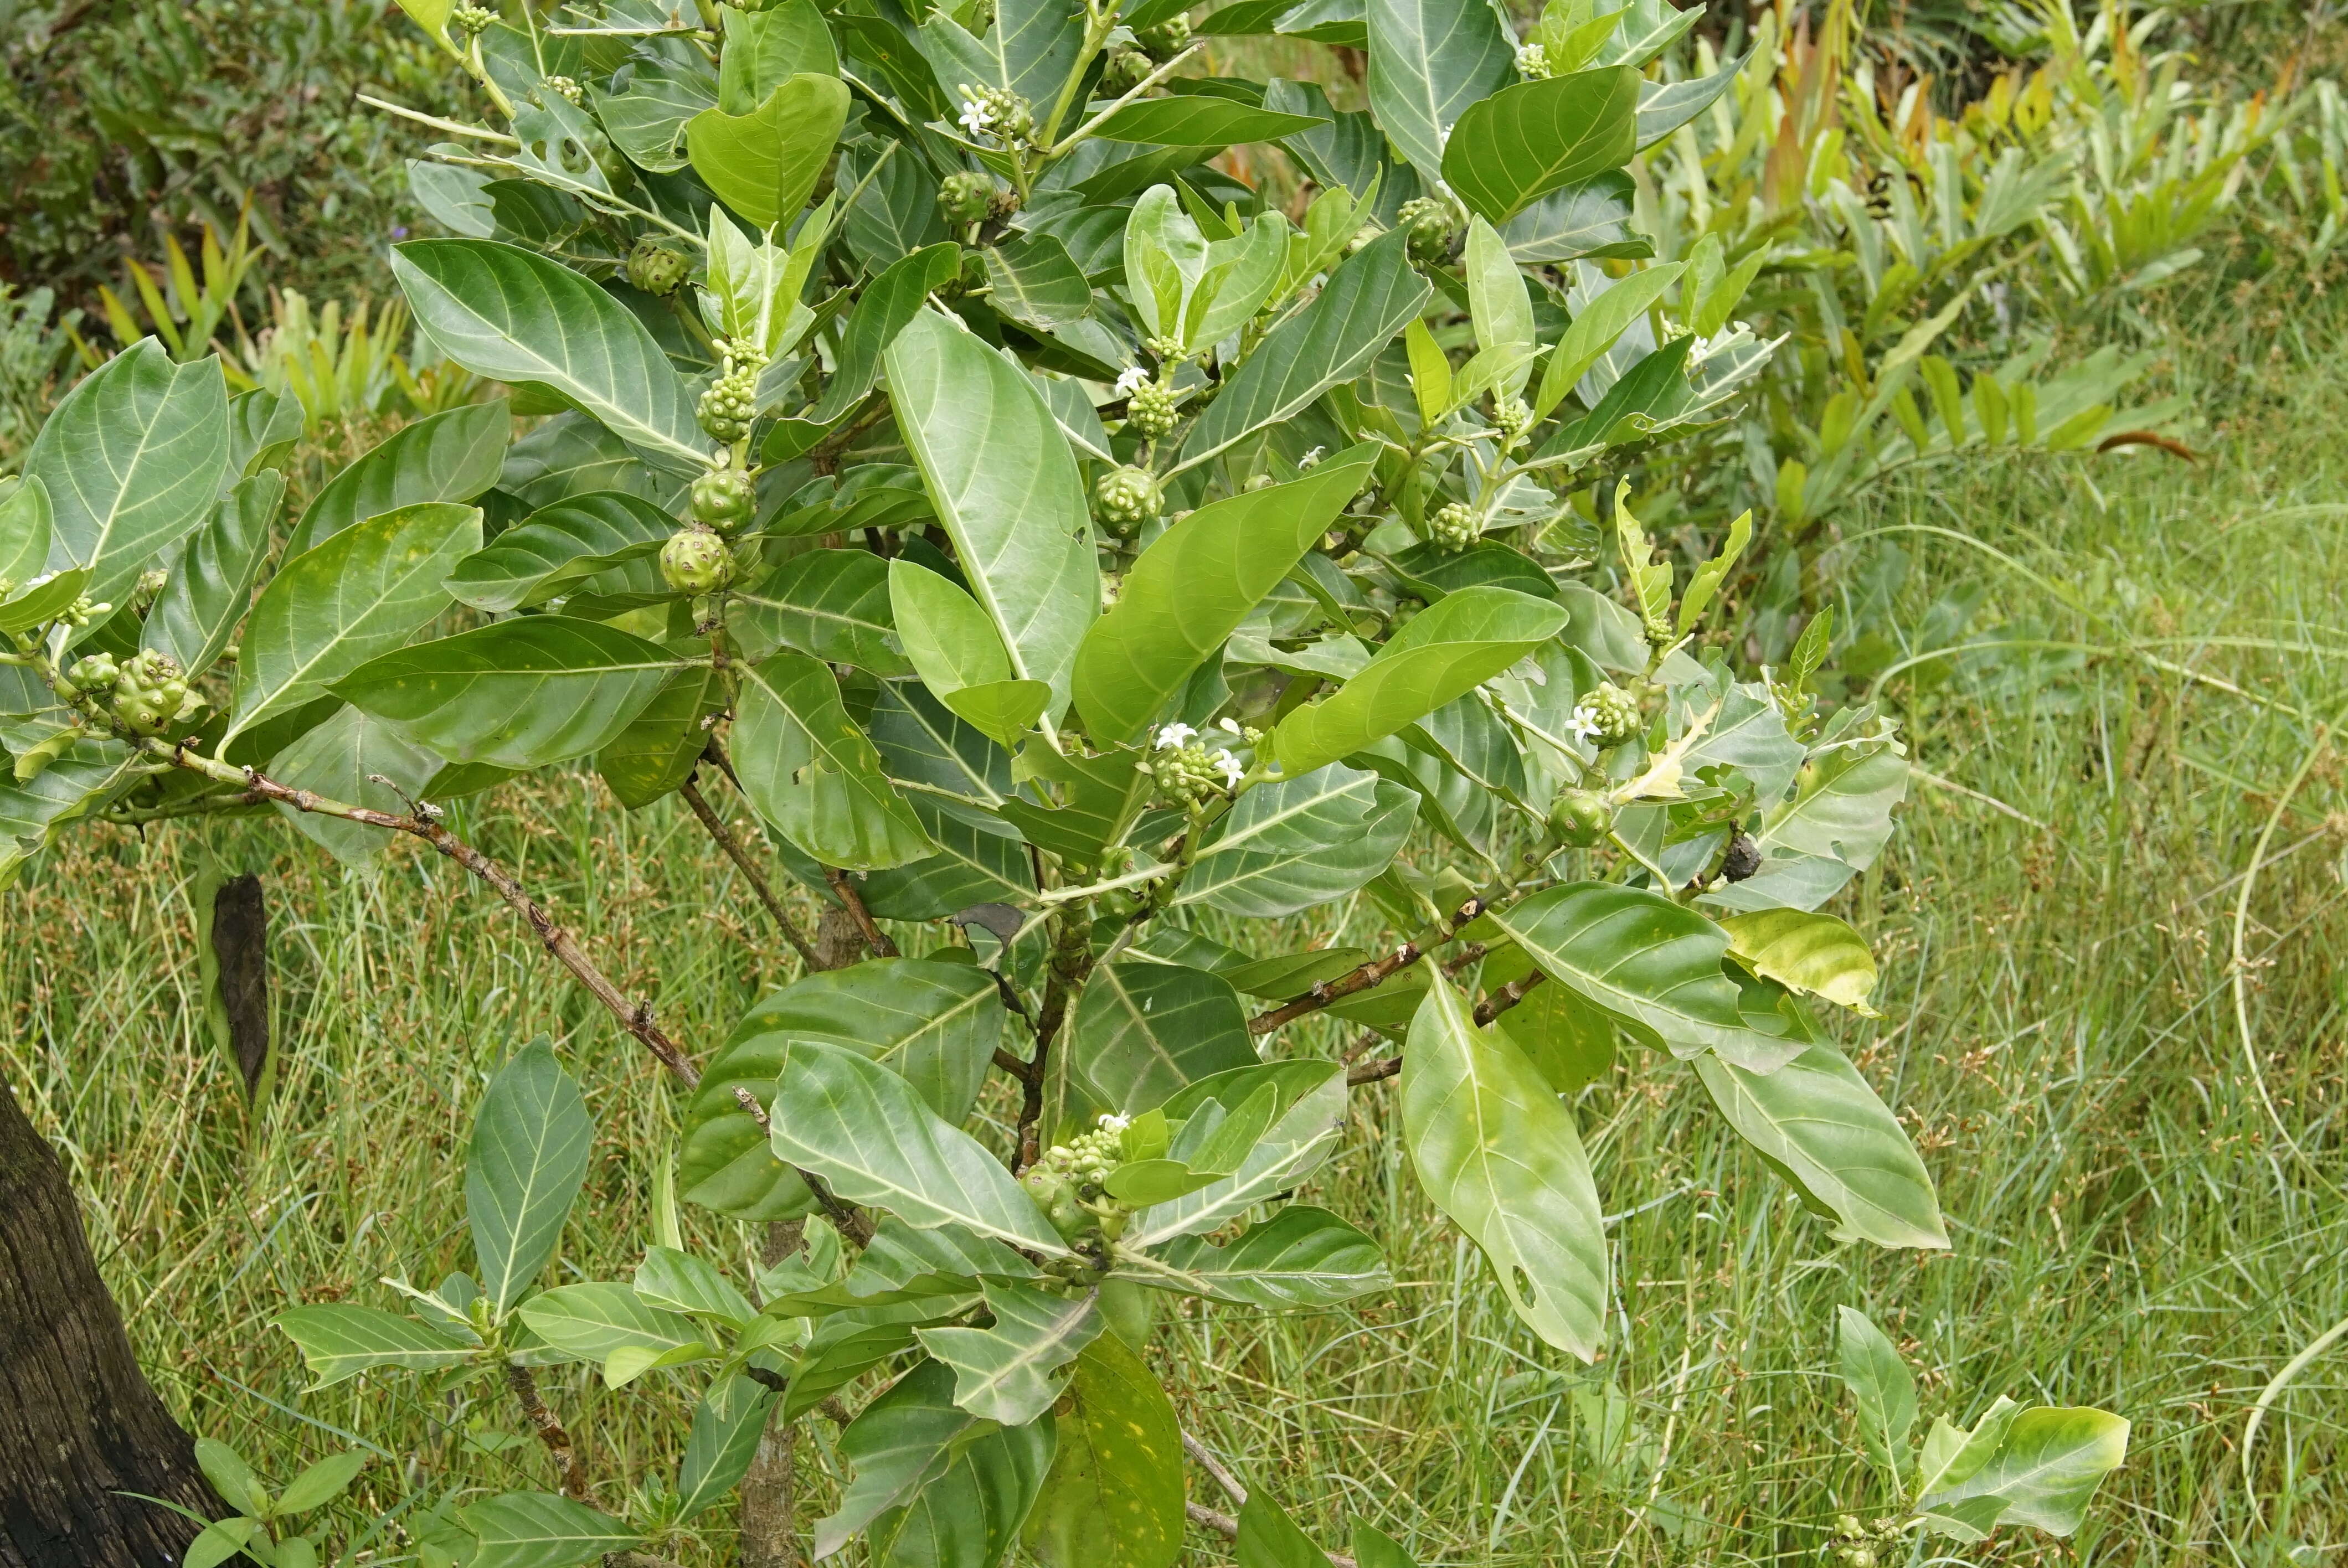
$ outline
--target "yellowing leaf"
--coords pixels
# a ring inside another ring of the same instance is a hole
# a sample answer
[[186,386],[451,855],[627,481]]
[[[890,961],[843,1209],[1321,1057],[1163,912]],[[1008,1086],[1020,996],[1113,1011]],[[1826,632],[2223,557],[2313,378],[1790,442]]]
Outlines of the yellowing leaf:
[[1879,1016],[1868,1001],[1878,978],[1878,968],[1863,938],[1849,924],[1830,915],[1778,908],[1724,917],[1718,922],[1731,936],[1729,951],[1761,976],[1869,1016]]

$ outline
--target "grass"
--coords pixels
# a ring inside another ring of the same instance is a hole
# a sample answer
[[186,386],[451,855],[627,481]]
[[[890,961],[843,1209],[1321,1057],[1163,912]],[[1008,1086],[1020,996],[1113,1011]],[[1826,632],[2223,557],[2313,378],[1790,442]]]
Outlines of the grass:
[[[1862,1306],[1920,1365],[1925,1410],[1967,1422],[1992,1397],[2107,1406],[2135,1422],[2129,1460],[2068,1544],[2014,1532],[1934,1562],[2315,1564],[2348,1542],[2348,1354],[2316,1358],[2273,1399],[2252,1463],[2240,1465],[2245,1419],[2277,1370],[2348,1312],[2343,1016],[2348,995],[2339,719],[2348,701],[2337,600],[2348,579],[2341,316],[2254,294],[2178,323],[2178,383],[2218,420],[2203,466],[2157,456],[1952,468],[1883,494],[1839,524],[1835,581],[1876,585],[1845,608],[1900,660],[1962,640],[2008,645],[1920,661],[1889,681],[1925,771],[1890,852],[1843,906],[1883,960],[1880,1021],[1848,1020],[1843,1042],[1915,1129],[1951,1216],[1955,1251],[1930,1257],[1838,1245],[1711,1118],[1691,1077],[1665,1061],[1629,1058],[1580,1105],[1614,1228],[1618,1339],[1591,1370],[1533,1341],[1404,1168],[1387,1086],[1357,1093],[1350,1147],[1312,1194],[1385,1240],[1400,1286],[1360,1312],[1271,1317],[1219,1310],[1161,1323],[1159,1358],[1189,1428],[1333,1544],[1355,1516],[1379,1523],[1429,1564],[1814,1562],[1835,1512],[1883,1511],[1832,1373],[1834,1307]],[[230,1439],[278,1477],[361,1432],[386,1452],[362,1486],[385,1512],[457,1486],[546,1486],[545,1460],[492,1391],[426,1407],[392,1378],[310,1394],[272,1315],[302,1300],[390,1301],[380,1275],[431,1278],[465,1262],[457,1175],[472,1105],[494,1064],[537,1032],[554,1036],[599,1120],[598,1158],[560,1269],[605,1278],[633,1265],[675,1121],[674,1097],[649,1060],[560,977],[500,905],[437,858],[395,850],[376,880],[344,876],[275,823],[90,831],[5,903],[13,939],[0,947],[0,1070],[66,1155],[106,1272],[154,1379],[192,1429]],[[613,812],[591,779],[563,775],[492,795],[458,824],[558,907],[616,977],[705,1053],[754,996],[791,975],[789,955],[682,811]],[[282,1059],[277,1099],[252,1121],[201,1020],[189,887],[202,874],[251,867],[268,877]],[[673,1391],[607,1395],[582,1376],[549,1379],[608,1502],[675,1462],[684,1409]],[[688,1215],[708,1245],[745,1255],[742,1228]],[[726,1562],[722,1521],[687,1561]]]

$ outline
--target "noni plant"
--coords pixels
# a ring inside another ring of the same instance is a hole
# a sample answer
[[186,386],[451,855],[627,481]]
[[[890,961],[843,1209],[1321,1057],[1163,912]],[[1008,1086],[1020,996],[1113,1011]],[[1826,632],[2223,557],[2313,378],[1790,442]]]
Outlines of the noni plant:
[[[1313,1554],[1264,1488],[1231,1518],[1186,1502],[1176,1411],[1143,1355],[1156,1303],[1329,1308],[1386,1286],[1378,1238],[1296,1194],[1335,1153],[1353,1099],[1386,1100],[1426,1194],[1480,1246],[1510,1307],[1550,1347],[1591,1359],[1608,1339],[1609,1241],[1570,1094],[1611,1071],[1686,1071],[1835,1236],[1894,1248],[1948,1245],[1931,1180],[1898,1120],[1819,1025],[1820,1009],[1868,1010],[1877,968],[1859,934],[1824,908],[1882,852],[1909,765],[1884,714],[1816,702],[1828,621],[1814,618],[1776,669],[1738,669],[1725,631],[1750,520],[1657,551],[1627,477],[1653,451],[1728,418],[1776,346],[1727,324],[1750,269],[1641,266],[1619,203],[1641,157],[1725,91],[1735,72],[1663,85],[1643,74],[1690,19],[1654,0],[1520,41],[1478,0],[1227,7],[1368,51],[1368,111],[1336,110],[1313,84],[1183,76],[1198,47],[1175,5],[1004,0],[914,13],[890,0],[685,8],[626,0],[537,19],[402,0],[499,112],[496,126],[442,122],[413,184],[449,233],[396,245],[389,262],[428,346],[506,395],[412,422],[283,516],[295,405],[140,343],[65,398],[0,504],[2,867],[12,876],[72,822],[273,810],[345,862],[414,837],[490,886],[676,1083],[678,1199],[750,1225],[741,1257],[694,1254],[672,1217],[631,1279],[542,1285],[592,1142],[583,1105],[546,1045],[520,1051],[481,1103],[465,1186],[476,1271],[283,1319],[321,1379],[393,1371],[501,1378],[542,1441],[556,1488],[473,1499],[415,1528],[426,1561],[549,1565],[660,1546],[738,1484],[766,1432],[832,1409],[849,1488],[814,1540],[819,1556],[860,1535],[877,1563],[1168,1563],[1192,1518],[1283,1563]],[[744,873],[806,971],[697,1051],[619,989],[515,875],[449,827],[446,803],[549,767],[592,769],[627,810],[681,797]],[[584,1361],[612,1385],[685,1378],[699,1402],[675,1486],[591,1475],[535,1368]],[[1241,144],[1304,192],[1284,211],[1220,164]],[[704,793],[737,790],[769,842],[743,844]],[[778,866],[825,910],[810,937],[771,886]]]

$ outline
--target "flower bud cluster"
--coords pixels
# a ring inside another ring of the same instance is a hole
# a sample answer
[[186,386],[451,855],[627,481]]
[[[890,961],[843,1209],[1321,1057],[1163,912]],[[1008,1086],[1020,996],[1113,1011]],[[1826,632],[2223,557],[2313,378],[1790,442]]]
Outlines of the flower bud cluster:
[[1601,682],[1574,711],[1566,726],[1577,739],[1591,742],[1601,750],[1622,745],[1638,735],[1643,724],[1638,704],[1633,696],[1610,682]]
[[1072,1240],[1088,1230],[1096,1230],[1112,1241],[1122,1232],[1128,1208],[1107,1194],[1106,1184],[1111,1172],[1123,1163],[1123,1138],[1128,1119],[1116,1115],[1102,1115],[1095,1131],[1045,1150],[1020,1180],[1062,1235]]
[[497,13],[493,9],[469,4],[459,4],[451,14],[448,22],[458,35],[468,38],[477,36],[486,31],[497,18]]
[[[1210,751],[1193,727],[1179,723],[1166,724],[1157,732],[1151,751],[1140,765],[1156,785],[1157,798],[1163,804],[1194,811],[1231,797],[1248,771],[1245,764],[1224,745]],[[1219,726],[1234,737],[1252,745],[1262,737],[1255,732],[1243,731],[1231,720],[1223,720]]]
[[1127,425],[1146,439],[1156,441],[1172,433],[1179,420],[1174,391],[1161,380],[1152,380],[1137,368],[1128,370],[1119,378],[1118,388],[1127,394]]
[[723,361],[721,374],[700,397],[696,416],[702,429],[715,441],[727,444],[746,438],[756,415],[757,385],[761,366],[754,360],[739,360],[730,352]]
[[963,128],[974,139],[990,140],[1007,149],[1025,144],[1034,129],[1033,108],[1025,97],[1006,88],[959,86],[957,89],[964,102],[958,118]]
[[1529,79],[1547,79],[1554,74],[1543,45],[1536,42],[1519,45],[1516,51],[1516,66],[1519,74]]

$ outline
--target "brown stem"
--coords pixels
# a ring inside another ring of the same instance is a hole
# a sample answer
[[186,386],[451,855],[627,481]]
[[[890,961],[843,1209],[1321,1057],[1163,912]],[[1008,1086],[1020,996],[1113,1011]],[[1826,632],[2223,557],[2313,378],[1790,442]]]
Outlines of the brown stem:
[[1316,984],[1310,992],[1251,1018],[1248,1026],[1251,1034],[1265,1035],[1284,1024],[1323,1009],[1341,999],[1374,988],[1420,959],[1426,951],[1441,945],[1483,913],[1490,901],[1481,895],[1468,899],[1460,908],[1389,955],[1365,963],[1332,980]]
[[1045,990],[1035,1024],[1036,1047],[1033,1057],[1025,1065],[1022,1109],[1019,1118],[1015,1173],[1023,1173],[1039,1158],[1040,1124],[1051,1050],[1066,1020],[1068,1006],[1087,979],[1092,964],[1090,905],[1081,899],[1063,909],[1048,968]]
[[855,438],[878,423],[889,412],[889,404],[875,394],[866,408],[844,425],[821,439],[805,454],[814,474],[827,476],[836,472],[838,457]]
[[1024,1082],[1030,1077],[1033,1071],[1031,1063],[1018,1058],[1000,1047],[995,1047],[993,1052],[994,1064],[1015,1079]]
[[898,947],[875,923],[847,872],[836,867],[825,867],[825,873],[828,882],[856,924],[867,946],[878,956],[887,958],[900,957]]
[[[793,1167],[841,1236],[860,1247],[869,1245],[875,1231],[870,1218],[835,1195],[817,1174],[803,1169]],[[733,1091],[737,1102],[748,1112],[763,1132],[772,1135],[770,1114],[748,1087],[736,1084]]]
[[1473,1014],[1474,1022],[1479,1026],[1488,1025],[1501,1013],[1517,1005],[1530,989],[1542,983],[1547,978],[1541,971],[1534,970],[1494,991],[1477,1006]]
[[485,882],[524,918],[548,951],[686,1087],[697,1085],[700,1074],[691,1060],[653,1020],[649,1001],[632,1001],[601,972],[571,935],[499,864],[442,827],[434,813],[397,815],[354,805],[279,783],[251,768],[240,768],[193,753],[185,744],[149,741],[146,750],[179,766],[223,782],[242,784],[256,798],[417,837]]
[[788,941],[810,970],[818,968],[814,952],[797,928],[772,888],[747,853],[747,848],[697,788],[695,781],[689,777],[679,792],[711,836],[741,872]]
[[589,1495],[584,1470],[571,1437],[541,1398],[533,1374],[526,1366],[510,1361],[505,1369],[507,1382],[533,1429],[554,1460],[561,1475],[563,1493],[575,1501],[585,1501]]
[[[1498,989],[1477,1006],[1472,1016],[1477,1026],[1488,1025],[1496,1018],[1519,1003],[1528,992],[1546,980],[1545,975],[1536,970]],[[1394,1077],[1401,1071],[1403,1058],[1398,1054],[1355,1064],[1349,1069],[1345,1079],[1349,1086],[1359,1086]],[[1349,1051],[1348,1060],[1357,1052]]]

